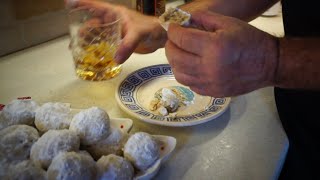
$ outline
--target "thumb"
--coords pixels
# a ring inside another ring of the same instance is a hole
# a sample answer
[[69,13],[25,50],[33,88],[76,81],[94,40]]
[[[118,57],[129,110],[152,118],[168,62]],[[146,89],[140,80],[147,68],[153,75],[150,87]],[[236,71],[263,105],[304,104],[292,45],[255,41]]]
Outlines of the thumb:
[[226,26],[227,18],[228,17],[219,14],[207,11],[198,11],[192,14],[191,23],[194,26],[200,29],[202,29],[206,31],[215,31],[222,28]]

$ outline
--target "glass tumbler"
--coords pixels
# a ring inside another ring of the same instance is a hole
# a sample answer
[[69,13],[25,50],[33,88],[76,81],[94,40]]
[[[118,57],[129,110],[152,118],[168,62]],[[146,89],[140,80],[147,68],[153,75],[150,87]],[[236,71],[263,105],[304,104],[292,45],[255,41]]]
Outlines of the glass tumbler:
[[100,81],[112,78],[118,75],[121,71],[121,65],[114,62],[114,57],[121,40],[121,19],[115,10],[109,9],[105,11],[90,9],[84,7],[71,10],[69,13],[69,25],[71,41],[70,44],[70,49],[72,53],[76,75],[81,79],[93,81]]

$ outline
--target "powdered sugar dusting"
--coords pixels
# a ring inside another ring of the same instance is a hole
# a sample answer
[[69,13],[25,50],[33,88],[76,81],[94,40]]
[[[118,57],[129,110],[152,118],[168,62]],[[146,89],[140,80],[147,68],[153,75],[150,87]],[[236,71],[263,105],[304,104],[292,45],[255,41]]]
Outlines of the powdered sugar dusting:
[[39,136],[38,131],[34,128],[30,126],[24,125],[13,125],[11,126],[6,128],[0,131],[0,164],[2,160],[3,161],[7,161],[9,163],[15,163],[29,158],[31,146],[38,140]]
[[145,170],[149,167],[158,159],[160,155],[159,146],[155,139],[149,134],[144,132],[139,132],[134,134],[130,137],[125,145],[124,150],[124,155],[129,161],[133,163],[136,168],[140,170]]
[[74,151],[78,151],[79,149],[80,144],[79,137],[73,132],[69,130],[49,130],[49,131],[42,135],[34,145],[32,146],[30,155],[32,160],[37,163],[41,165],[42,167],[46,169],[50,164],[53,158],[61,152]]
[[108,136],[110,132],[110,121],[107,112],[100,108],[96,107],[92,107],[92,108],[87,109],[80,112],[74,116],[71,122],[70,126],[70,130],[74,131],[75,132],[80,136],[81,142],[81,143],[85,145],[89,145],[94,144]]
[[62,152],[64,153],[59,153],[52,161],[52,162],[47,171],[48,179],[57,179],[63,180],[63,179],[67,180],[68,179],[82,179],[86,180],[95,179],[96,171],[96,165],[92,157],[85,152]]
[[107,156],[102,156],[97,162],[99,177],[98,179],[117,180],[121,180],[132,179],[134,175],[134,170],[131,164],[125,159],[123,157],[112,154],[111,154]]
[[32,125],[34,121],[35,116],[35,112],[38,107],[38,105],[35,101],[28,99],[24,99],[22,100],[14,100],[5,106],[4,107],[2,111],[1,116],[2,121],[0,123],[0,129],[2,129],[11,125],[17,124],[21,124]]
[[71,111],[69,107],[66,104],[62,103],[56,103],[50,102],[44,104],[36,110],[35,119],[35,124],[38,130],[42,132],[45,132],[51,129],[68,129],[71,121]]
[[124,144],[128,138],[128,135],[123,133],[122,131],[117,128],[111,127],[110,129],[110,133],[107,138],[104,139],[92,145],[87,146],[83,146],[83,148],[89,152],[95,158],[93,159],[98,159],[102,156],[111,154],[122,155],[122,149],[124,145]]

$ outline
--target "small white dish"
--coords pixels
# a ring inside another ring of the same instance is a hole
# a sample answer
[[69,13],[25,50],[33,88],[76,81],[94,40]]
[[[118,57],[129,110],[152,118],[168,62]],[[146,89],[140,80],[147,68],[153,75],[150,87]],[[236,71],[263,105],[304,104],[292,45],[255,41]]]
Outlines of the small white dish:
[[132,179],[137,180],[149,180],[156,176],[162,164],[169,158],[176,146],[176,140],[174,137],[161,135],[151,135],[158,141],[160,149],[160,156],[158,160],[150,167],[145,171],[143,172],[138,172],[134,178]]
[[127,118],[110,118],[110,123],[112,127],[115,127],[119,129],[124,133],[129,133],[132,128],[133,124],[133,121],[131,119]]
[[[178,83],[174,77],[173,73],[169,64],[161,64],[143,68],[136,71],[127,76],[118,86],[116,93],[116,99],[121,109],[130,115],[145,122],[158,125],[179,127],[196,125],[210,121],[218,117],[226,111],[232,99],[228,97],[224,98],[217,98],[206,96],[202,96],[192,92],[189,88]],[[189,90],[194,95],[194,99],[193,103],[185,107],[183,107],[176,112],[175,116],[163,116],[155,111],[150,110],[150,103],[154,97],[154,94],[160,89],[166,87],[174,87],[179,86]]]

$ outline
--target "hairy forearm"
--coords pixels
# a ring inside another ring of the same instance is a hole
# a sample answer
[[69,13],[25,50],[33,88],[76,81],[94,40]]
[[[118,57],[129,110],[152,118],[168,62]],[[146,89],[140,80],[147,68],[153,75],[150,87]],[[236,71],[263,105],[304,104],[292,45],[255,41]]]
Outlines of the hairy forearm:
[[277,69],[276,71],[275,86],[286,88],[308,89],[313,90],[320,90],[320,50],[319,46],[320,42],[320,38],[280,38],[279,41],[279,57]]
[[254,19],[258,16],[260,15],[278,1],[279,0],[195,0],[192,2],[181,6],[181,8],[187,11],[191,12],[199,10],[208,10],[228,16],[236,17],[245,21],[249,21]]

